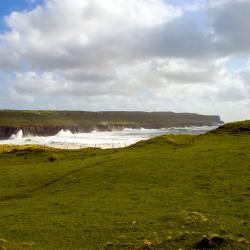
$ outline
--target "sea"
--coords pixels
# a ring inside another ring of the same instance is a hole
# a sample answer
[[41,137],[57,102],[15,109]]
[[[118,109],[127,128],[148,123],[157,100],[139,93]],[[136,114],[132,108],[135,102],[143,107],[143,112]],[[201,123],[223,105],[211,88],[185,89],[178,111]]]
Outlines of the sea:
[[126,128],[122,130],[117,131],[117,130],[107,132],[93,131],[89,133],[73,133],[67,130],[63,130],[59,131],[56,135],[52,136],[36,136],[32,135],[24,136],[22,130],[18,131],[18,133],[12,135],[9,139],[5,140],[0,140],[0,144],[15,145],[33,145],[33,144],[46,146],[65,149],[78,149],[91,147],[107,149],[108,148],[120,148],[132,145],[140,141],[149,139],[158,136],[166,134],[187,134],[196,135],[203,134],[218,127],[219,126],[207,126],[197,127],[193,126],[191,127],[179,127],[156,129],[146,129],[142,128],[138,129],[134,129]]

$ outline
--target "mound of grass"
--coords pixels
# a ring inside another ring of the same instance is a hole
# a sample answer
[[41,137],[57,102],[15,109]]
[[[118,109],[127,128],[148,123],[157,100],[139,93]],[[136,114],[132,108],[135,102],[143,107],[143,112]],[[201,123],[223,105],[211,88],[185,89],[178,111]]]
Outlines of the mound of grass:
[[250,151],[250,135],[246,133],[230,134],[220,132],[198,136],[168,135],[141,142],[127,148],[106,150],[94,149],[75,150],[70,151],[47,148],[20,148],[0,153],[0,245],[8,249],[85,249],[89,250],[104,249],[192,249],[199,246],[214,246],[219,249],[245,250],[249,248],[250,228],[250,185]]
[[246,120],[246,121],[235,122],[226,124],[210,132],[210,133],[221,134],[239,134],[246,133],[250,134],[250,120]]

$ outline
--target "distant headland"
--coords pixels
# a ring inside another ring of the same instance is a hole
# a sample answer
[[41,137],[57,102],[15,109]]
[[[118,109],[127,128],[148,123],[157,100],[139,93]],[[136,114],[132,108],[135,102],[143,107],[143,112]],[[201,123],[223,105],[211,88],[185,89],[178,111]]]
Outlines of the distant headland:
[[121,130],[125,128],[141,128],[154,129],[175,127],[198,126],[209,126],[223,124],[219,116],[215,115],[203,115],[192,113],[157,112],[125,111],[111,111],[99,112],[77,111],[53,111],[31,110],[0,110],[0,139],[8,139],[13,133],[17,133],[21,129],[25,135],[30,135],[47,136],[54,135],[63,129],[69,130],[73,133],[82,132],[90,132],[94,130],[103,131]]

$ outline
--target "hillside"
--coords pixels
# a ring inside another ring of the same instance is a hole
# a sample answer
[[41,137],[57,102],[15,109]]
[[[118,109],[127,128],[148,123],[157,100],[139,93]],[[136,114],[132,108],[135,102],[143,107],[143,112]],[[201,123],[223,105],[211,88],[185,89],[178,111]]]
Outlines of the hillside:
[[[84,249],[88,250],[105,249],[195,249],[202,249],[210,247],[227,250],[248,249],[250,236],[250,171],[250,137],[248,133],[229,134],[221,132],[199,136],[181,135],[168,135],[141,142],[127,148],[113,150],[87,149],[75,151],[69,151],[38,147],[24,147],[2,146],[0,156],[0,244],[8,249]],[[244,122],[242,127],[249,128],[249,122]],[[226,125],[233,128],[236,124]]]
[[219,116],[209,116],[185,113],[159,112],[95,112],[73,111],[18,111],[2,110],[0,113],[0,139],[6,139],[11,135],[21,129],[22,129],[25,135],[29,134],[46,136],[55,134],[62,129],[72,130],[71,132],[81,131],[82,132],[89,132],[93,130],[108,131],[115,129],[121,129],[125,127],[132,128],[137,128],[141,127],[148,128],[176,127],[189,126],[204,126],[218,124],[222,123]]
[[226,124],[210,132],[212,134],[241,134],[250,133],[250,120],[246,120],[246,121],[235,122]]

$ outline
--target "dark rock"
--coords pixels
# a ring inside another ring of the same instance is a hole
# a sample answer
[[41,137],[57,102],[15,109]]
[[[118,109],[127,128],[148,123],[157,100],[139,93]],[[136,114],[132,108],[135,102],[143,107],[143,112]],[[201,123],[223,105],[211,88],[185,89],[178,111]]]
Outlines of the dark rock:
[[198,249],[213,249],[220,246],[224,244],[226,244],[226,240],[219,236],[215,236],[211,238],[205,237],[200,241],[195,244],[194,244],[193,248]]
[[57,159],[53,156],[52,156],[47,159],[51,162],[57,161],[55,160]]
[[0,126],[0,140],[3,139],[7,139],[12,135],[18,132],[19,130],[19,128],[13,128],[5,126]]
[[223,238],[219,236],[214,236],[216,237],[213,237],[209,240],[212,242],[216,245],[219,246],[226,243],[226,240]]
[[206,237],[204,237],[201,241],[197,242],[193,247],[196,249],[210,249],[215,248],[215,244],[214,246],[213,242],[209,241],[211,240]]

